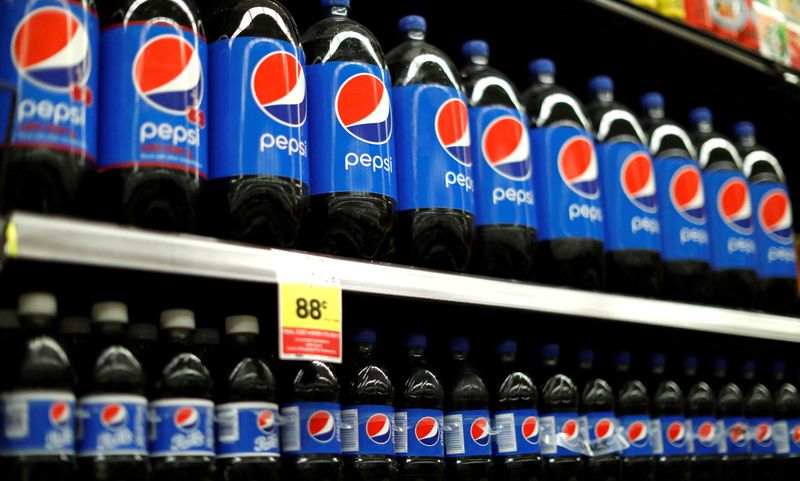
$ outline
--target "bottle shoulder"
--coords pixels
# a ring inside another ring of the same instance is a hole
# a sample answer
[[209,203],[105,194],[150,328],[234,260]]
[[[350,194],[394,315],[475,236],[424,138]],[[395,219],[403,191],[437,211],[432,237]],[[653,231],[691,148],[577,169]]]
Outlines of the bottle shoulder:
[[436,47],[423,41],[414,40],[403,42],[385,55],[394,86],[403,86],[417,84],[436,84],[455,88],[463,92],[463,88],[459,74],[455,66],[445,53]]
[[[198,10],[194,2],[190,0],[124,0],[115,2],[99,2],[98,11],[102,28],[114,25],[119,25],[123,27],[130,25],[138,25],[143,22],[150,24],[161,23],[165,25],[176,24],[184,29],[192,32],[201,37],[205,37],[205,29]],[[169,23],[165,23],[164,19],[168,19]]]
[[348,61],[372,64],[383,69],[387,68],[382,49],[373,34],[364,26],[347,17],[341,16],[329,16],[312,25],[300,38],[306,57],[306,61],[309,66],[317,64],[340,61],[344,62]]
[[470,107],[487,106],[502,106],[524,112],[524,107],[519,97],[518,91],[509,78],[492,67],[484,65],[470,65],[461,70],[461,76],[467,98],[467,102]]
[[563,125],[576,127],[589,132],[591,128],[591,124],[585,113],[584,107],[579,98],[568,90],[558,85],[533,84],[522,95],[522,100],[529,116],[530,126],[539,128]]
[[225,0],[218,3],[212,12],[206,16],[205,25],[209,42],[224,39],[233,39],[243,37],[249,37],[272,38],[286,42],[296,46],[299,45],[299,34],[295,22],[286,9],[279,3],[269,0]]

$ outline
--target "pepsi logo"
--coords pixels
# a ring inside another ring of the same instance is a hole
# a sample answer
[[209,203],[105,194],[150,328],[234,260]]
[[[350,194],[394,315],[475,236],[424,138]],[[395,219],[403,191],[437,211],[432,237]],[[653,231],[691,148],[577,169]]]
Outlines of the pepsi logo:
[[52,404],[49,409],[49,417],[51,424],[55,427],[63,429],[64,428],[69,427],[72,419],[72,410],[70,405],[67,402],[59,401]]
[[480,446],[484,446],[488,445],[490,438],[490,424],[486,417],[479,417],[472,422],[470,429],[470,435],[473,441]]
[[676,421],[670,424],[667,428],[666,433],[667,441],[674,446],[681,446],[684,444],[686,437],[686,433],[685,426],[684,422]]
[[567,141],[561,148],[558,157],[558,167],[561,178],[570,189],[582,197],[589,199],[598,199],[600,192],[598,177],[598,168],[596,155],[593,144],[588,138],[577,136]]
[[620,173],[620,180],[623,191],[630,201],[636,206],[644,212],[653,213],[657,212],[656,201],[656,189],[655,178],[652,160],[648,154],[641,152],[637,152],[630,155],[624,160]]
[[643,447],[647,444],[649,431],[646,423],[642,421],[635,421],[627,427],[626,434],[628,440],[631,445],[635,447]]
[[750,196],[748,187],[745,181],[740,178],[732,178],[725,182],[720,189],[718,193],[717,204],[718,212],[725,223],[734,231],[741,234],[748,234],[752,233],[752,212]]
[[531,174],[530,143],[526,128],[518,118],[510,116],[503,116],[495,119],[487,126],[482,135],[481,146],[484,157],[493,170],[502,176],[512,180],[519,181],[528,179]]
[[614,423],[612,419],[606,418],[602,418],[595,423],[594,428],[594,433],[595,439],[599,440],[603,440],[611,437],[614,433]]
[[715,444],[716,438],[716,425],[712,422],[707,421],[702,423],[697,427],[695,435],[696,439],[704,446],[711,446]]
[[467,108],[466,104],[460,99],[455,98],[448,100],[441,105],[436,113],[435,124],[436,135],[441,145],[450,156],[460,163],[467,166],[471,166],[470,145],[470,139]]
[[415,427],[415,435],[417,440],[423,445],[427,447],[431,447],[437,445],[440,440],[440,427],[438,421],[432,417],[422,417],[417,423]]
[[270,433],[273,431],[275,424],[275,417],[273,411],[269,409],[265,409],[260,412],[257,417],[257,426],[259,430],[265,433]]
[[765,234],[777,242],[784,244],[792,244],[792,214],[790,201],[786,193],[780,189],[773,189],[766,193],[762,198],[758,207],[758,220],[761,228]]
[[532,444],[538,443],[539,427],[538,419],[534,416],[529,416],[522,421],[521,428],[521,433],[523,438],[527,441]]
[[577,439],[579,433],[579,429],[578,422],[573,419],[568,419],[562,426],[560,436],[564,441],[569,442],[573,441]]
[[101,422],[104,427],[111,430],[116,430],[124,426],[128,419],[128,411],[123,405],[117,404],[111,404],[104,407],[101,412]]
[[251,79],[251,88],[253,97],[263,112],[272,119],[284,125],[294,127],[303,125],[306,120],[307,105],[306,94],[306,81],[303,67],[300,61],[291,53],[283,51],[270,53],[260,60],[254,69]]
[[744,447],[747,441],[747,426],[743,423],[736,423],[729,428],[728,437],[733,444],[739,447]]
[[200,423],[200,413],[193,407],[189,406],[185,406],[178,409],[175,413],[173,418],[175,426],[182,432],[191,432],[196,430]]
[[690,165],[686,165],[678,169],[673,175],[670,181],[669,192],[671,202],[675,210],[685,219],[697,225],[703,225],[705,222],[705,199],[701,176],[698,168]]
[[796,425],[792,428],[790,433],[790,437],[792,441],[795,445],[800,445],[800,424],[799,424],[797,425]]
[[345,81],[338,90],[335,101],[336,116],[342,127],[359,140],[372,144],[384,144],[389,140],[392,130],[392,118],[389,94],[382,80],[371,74],[363,73],[354,75]]
[[386,444],[391,438],[392,432],[392,428],[390,420],[385,414],[378,413],[373,415],[367,420],[366,427],[366,434],[372,441],[378,444]]
[[767,446],[771,443],[772,439],[772,427],[770,423],[761,423],[756,426],[754,433],[754,438],[757,443],[762,446]]
[[203,97],[203,87],[202,68],[198,53],[192,44],[180,36],[171,34],[154,37],[141,46],[133,62],[133,82],[139,94],[149,104],[159,110],[176,115],[186,115],[189,120],[202,126],[205,122],[203,113],[198,109]]
[[322,443],[326,443],[332,440],[335,435],[335,420],[333,415],[327,411],[320,410],[313,413],[309,418],[307,422],[307,430],[309,435],[315,440]]

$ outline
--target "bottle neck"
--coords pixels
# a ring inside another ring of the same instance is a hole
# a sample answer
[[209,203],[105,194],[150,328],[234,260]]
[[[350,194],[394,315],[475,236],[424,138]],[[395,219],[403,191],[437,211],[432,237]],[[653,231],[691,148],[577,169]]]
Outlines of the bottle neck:
[[698,122],[695,126],[697,131],[703,133],[711,133],[713,130],[713,126],[711,122],[704,121],[702,122]]
[[425,31],[417,30],[410,30],[405,33],[407,40],[414,41],[424,41],[425,39],[426,33]]
[[96,336],[109,341],[120,341],[125,339],[127,330],[127,324],[119,322],[96,322],[92,325],[92,329]]
[[535,76],[534,82],[543,85],[551,85],[555,84],[555,75],[548,73],[540,73]]
[[357,357],[360,359],[373,359],[375,352],[375,345],[368,343],[359,343],[357,346]]
[[500,362],[503,364],[514,364],[516,361],[517,357],[517,353],[513,352],[508,352],[504,353],[500,353]]
[[614,101],[614,95],[613,91],[607,90],[599,91],[594,93],[594,97],[596,101],[603,103],[610,103]]
[[334,5],[329,8],[328,12],[329,16],[343,17],[347,17],[349,15],[349,11],[348,7],[340,5]]
[[455,361],[465,361],[468,353],[464,351],[455,351],[451,353],[451,359]]
[[425,348],[408,348],[408,358],[411,363],[420,364],[424,364],[425,360]]
[[754,135],[748,135],[746,136],[740,137],[740,143],[744,146],[748,147],[752,147],[756,145],[756,139]]
[[488,56],[482,55],[471,55],[468,60],[469,63],[476,66],[487,66],[488,64]]
[[35,336],[33,335],[51,334],[54,328],[55,322],[54,317],[47,315],[25,315],[20,317],[20,327],[29,335]]
[[659,120],[664,118],[665,117],[665,113],[663,108],[651,108],[647,110],[647,116],[652,119],[656,119]]

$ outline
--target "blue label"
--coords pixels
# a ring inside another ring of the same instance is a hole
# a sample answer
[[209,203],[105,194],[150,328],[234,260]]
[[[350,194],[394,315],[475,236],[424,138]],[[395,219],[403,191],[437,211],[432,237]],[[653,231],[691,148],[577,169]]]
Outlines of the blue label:
[[475,174],[476,210],[476,225],[520,225],[536,229],[538,225],[533,182],[530,141],[527,131],[527,118],[519,111],[507,107],[492,106],[469,108],[470,133],[473,140],[471,151],[476,164]]
[[607,411],[600,411],[596,412],[588,413],[580,418],[581,432],[581,436],[584,441],[589,456],[599,456],[619,452],[623,447],[619,439],[619,423],[613,412]]
[[711,266],[713,270],[734,269],[755,269],[756,244],[753,238],[753,225],[751,201],[748,184],[743,175],[736,171],[712,171],[703,173],[703,180],[706,194],[709,200],[708,214],[711,239]]
[[731,418],[723,418],[718,421],[718,428],[720,432],[721,440],[719,446],[719,453],[733,456],[738,455],[745,455],[749,453],[748,437],[749,433],[748,423],[746,419],[742,417],[733,417]]
[[784,185],[772,182],[764,182],[750,185],[750,190],[756,215],[755,237],[757,248],[757,274],[763,278],[796,278],[796,255],[794,247],[793,221],[791,205],[787,190]]
[[[186,171],[203,177],[207,176],[206,82],[207,76],[205,39],[178,25],[169,25],[159,17],[145,23],[132,22],[126,26],[118,25],[104,30],[102,34],[102,57],[101,61],[103,88],[100,93],[100,120],[106,134],[100,141],[99,168],[104,169],[141,167],[159,167]],[[238,146],[241,139],[230,139]]]
[[446,413],[444,417],[445,453],[447,457],[484,456],[492,456],[492,449],[490,441],[491,435],[490,415],[488,410],[466,410]]
[[340,192],[355,192],[380,194],[396,199],[397,195],[392,113],[390,92],[387,86],[391,84],[388,72],[370,64],[347,62],[330,62],[307,66],[308,93],[311,182],[312,195]]
[[280,408],[283,419],[281,426],[281,441],[282,449],[285,454],[341,454],[342,448],[340,431],[341,427],[340,408],[339,403],[321,402],[288,403]]
[[786,420],[776,421],[774,424],[775,439],[776,453],[782,455],[796,456],[800,454],[800,419],[795,418]]
[[33,456],[42,455],[76,455],[74,426],[75,398],[72,393],[57,391],[13,391],[3,395],[3,446],[4,454]]
[[493,454],[498,457],[537,454],[541,453],[540,439],[540,421],[537,409],[519,409],[493,413],[492,426],[497,434],[493,438]]
[[681,456],[689,454],[690,445],[686,419],[681,416],[665,416],[652,419],[651,426],[653,449],[654,454],[666,456]]
[[750,436],[749,434],[750,446],[750,453],[756,455],[760,455],[775,454],[774,428],[773,426],[774,422],[774,418],[750,418],[749,421]]
[[541,449],[543,456],[548,457],[575,456],[581,454],[583,440],[581,434],[579,418],[577,413],[554,413],[553,415],[541,417]]
[[397,433],[395,444],[395,454],[399,457],[423,457],[444,458],[443,412],[439,410],[427,409],[408,409],[395,412],[395,422]]
[[720,435],[716,418],[705,416],[691,417],[687,421],[687,428],[690,434],[690,453],[696,456],[708,456],[718,454],[719,442]]
[[212,402],[202,399],[165,399],[156,401],[150,402],[150,421],[149,446],[150,456],[158,457],[167,456],[214,456],[214,406]]
[[87,396],[79,399],[78,429],[78,455],[83,456],[142,455],[147,455],[147,399],[142,396],[109,394]]
[[[97,153],[97,116],[99,24],[95,12],[83,8],[80,2],[48,0],[16,1],[7,0],[0,2],[0,100],[0,146],[6,143],[20,147],[41,147],[84,155],[94,163]],[[6,138],[12,121],[11,138]]]
[[343,408],[341,412],[341,427],[342,453],[346,455],[350,454],[373,455],[395,455],[395,443],[394,410],[391,406],[377,405],[356,405]]
[[622,457],[652,456],[653,452],[653,446],[651,438],[651,421],[649,416],[644,414],[620,416],[619,420],[625,436],[628,446],[622,450]]
[[661,245],[655,175],[651,157],[643,146],[630,142],[601,143],[597,147],[597,153],[600,164],[600,176],[603,195],[603,213],[614,221],[605,223],[605,248],[609,251],[632,249],[660,251]]
[[588,238],[604,241],[603,222],[603,210],[601,206],[601,189],[598,174],[598,164],[593,143],[587,132],[574,127],[560,126],[535,129],[530,132],[533,168],[536,172],[534,179],[534,187],[540,200],[537,205],[537,213],[540,239],[545,240],[569,238]]
[[705,204],[705,195],[702,180],[702,173],[695,162],[687,158],[671,156],[657,159],[654,164],[656,177],[656,190],[658,201],[662,243],[661,255],[664,261],[697,261],[710,262],[710,245]]
[[280,40],[257,37],[238,37],[219,40],[209,45],[209,174],[211,179],[249,175],[282,176],[309,184],[308,163],[308,140],[306,86],[304,67],[305,59],[301,48]]
[[474,201],[475,187],[472,171],[469,120],[463,93],[454,88],[430,84],[396,87],[392,89],[393,111],[397,124],[396,139],[399,210],[434,208],[444,208],[460,210],[473,213],[475,209]]
[[243,457],[259,457],[280,456],[278,415],[278,408],[277,404],[265,402],[237,402],[223,404],[216,406],[216,449],[218,458]]

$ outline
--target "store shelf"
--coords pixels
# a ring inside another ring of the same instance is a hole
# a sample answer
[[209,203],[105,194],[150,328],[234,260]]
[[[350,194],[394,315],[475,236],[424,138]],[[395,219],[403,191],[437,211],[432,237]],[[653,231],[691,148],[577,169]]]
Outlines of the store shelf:
[[794,342],[800,342],[800,320],[757,313],[644,299],[451,274],[397,266],[348,260],[280,250],[251,247],[192,235],[158,233],[107,224],[15,212],[7,221],[3,250],[5,262],[17,260],[53,262],[176,274],[255,282],[273,283],[284,273],[305,272],[337,277],[345,291],[433,301],[449,302],[582,317]]

